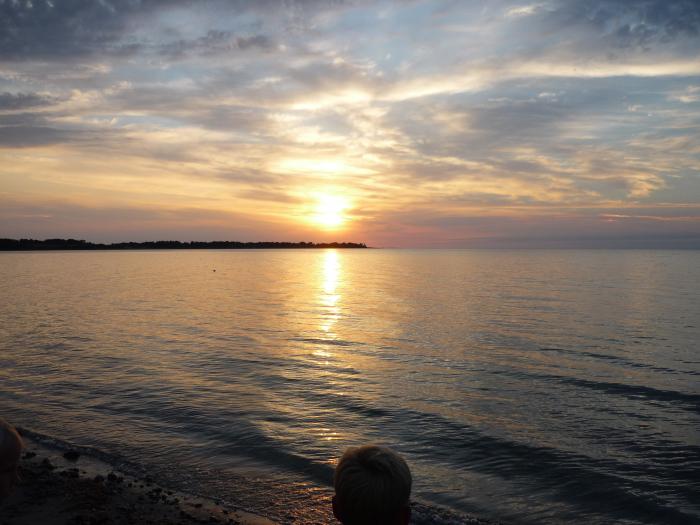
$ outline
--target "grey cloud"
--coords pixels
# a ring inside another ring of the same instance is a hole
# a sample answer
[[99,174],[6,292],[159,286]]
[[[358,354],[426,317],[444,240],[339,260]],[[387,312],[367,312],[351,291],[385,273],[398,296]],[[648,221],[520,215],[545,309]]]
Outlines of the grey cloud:
[[318,90],[341,88],[346,88],[361,85],[372,89],[381,85],[380,81],[369,73],[365,69],[349,63],[316,62],[316,63],[303,67],[289,70],[290,78],[300,83],[306,88]]
[[181,59],[193,55],[209,56],[238,50],[243,51],[257,49],[268,51],[274,47],[273,41],[267,36],[261,34],[250,36],[242,36],[234,37],[231,31],[209,30],[207,34],[196,39],[187,40],[183,39],[165,43],[158,46],[159,53],[173,59]]
[[[453,156],[473,160],[490,158],[500,150],[546,143],[559,132],[560,127],[582,110],[566,103],[527,98],[528,99],[493,102],[451,102],[422,106],[411,104],[412,111],[408,111],[405,103],[392,108],[389,118],[391,123],[413,139],[416,150],[426,155]],[[442,121],[434,118],[439,113],[463,127],[459,130],[453,130]]]
[[43,126],[48,125],[48,121],[46,115],[40,113],[24,112],[17,112],[19,113],[0,114],[0,126]]
[[70,141],[74,139],[74,133],[64,130],[43,126],[4,126],[0,128],[0,148],[7,148],[30,147],[42,146]]
[[[572,134],[583,121],[595,122],[600,128],[594,141],[604,140],[607,145],[619,144],[620,137],[628,137],[627,132],[615,137],[615,133],[628,127],[649,126],[646,113],[633,114],[628,111],[628,85],[620,80],[596,79],[575,82],[568,79],[549,79],[534,81],[502,83],[483,94],[457,95],[436,100],[414,101],[394,105],[387,116],[387,125],[396,128],[413,141],[413,147],[420,153],[428,155],[453,156],[470,160],[495,160],[509,163],[501,167],[509,171],[531,171],[538,168],[530,162],[516,161],[503,156],[504,151],[515,148],[535,148],[551,154],[569,155],[573,148],[586,147],[586,143]],[[629,82],[629,90],[634,89],[634,96],[641,101],[639,93],[660,88],[653,79]],[[551,93],[555,95],[542,97],[541,93]]]
[[212,107],[197,109],[184,116],[189,121],[197,124],[208,129],[228,131],[240,133],[243,132],[249,133],[260,132],[265,132],[268,128],[268,117],[266,112],[255,108],[247,107],[215,104]]
[[191,89],[182,89],[158,86],[138,87],[122,90],[107,97],[102,111],[118,115],[123,112],[137,111],[168,122],[173,125],[187,124],[199,126],[206,129],[239,133],[265,133],[269,128],[268,113],[254,106],[234,105],[221,100],[220,88],[205,85]]
[[[238,0],[227,2],[220,0],[145,0],[141,1],[127,0],[69,0],[63,1],[35,0],[31,3],[12,0],[0,0],[0,60],[49,59],[68,59],[93,55],[126,56],[152,46],[152,42],[135,41],[131,32],[140,25],[147,24],[150,17],[163,10],[184,6],[194,9],[211,8],[220,11],[223,17],[249,12],[270,16],[280,12],[288,13],[289,18],[300,17],[304,19],[311,13],[324,8],[334,8],[343,2],[324,0],[303,1],[259,0]],[[193,46],[203,49],[217,50],[228,35],[220,31],[212,31],[197,41],[179,41],[164,45],[161,50],[164,54],[171,54]],[[236,37],[231,42],[238,49],[260,48],[267,49],[271,47],[271,39],[262,35]]]
[[34,93],[12,93],[6,92],[4,93],[0,93],[0,110],[16,110],[35,107],[46,106],[50,105],[55,102],[56,98]]
[[236,43],[239,48],[243,50],[250,48],[270,49],[273,45],[272,41],[265,35],[257,35],[249,37],[239,37],[236,39]]
[[697,38],[700,34],[700,3],[694,0],[606,0],[590,1],[566,0],[554,4],[538,11],[542,21],[549,30],[564,32],[570,31],[572,27],[580,27],[589,29],[596,38],[602,38],[605,44],[611,44],[620,48],[639,47],[643,48],[654,43],[667,43],[680,38]]
[[68,2],[40,0],[25,2],[6,1],[0,2],[0,59],[46,58],[80,56],[96,52],[103,52],[119,48],[117,42],[125,27],[128,14],[135,12],[140,4],[127,1],[97,2],[90,0],[73,0]]
[[55,120],[61,114],[55,113],[39,113],[23,112],[10,114],[0,115],[0,148],[15,148],[36,147],[57,144],[78,144],[82,147],[113,147],[120,143],[121,131],[114,129],[105,129],[86,124],[81,125],[73,124],[68,126]]

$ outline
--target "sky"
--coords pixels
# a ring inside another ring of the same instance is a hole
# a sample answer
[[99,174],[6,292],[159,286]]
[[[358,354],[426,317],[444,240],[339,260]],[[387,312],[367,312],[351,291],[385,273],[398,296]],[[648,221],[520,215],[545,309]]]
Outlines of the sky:
[[0,0],[0,237],[23,238],[71,237],[103,242],[169,239],[185,240],[355,241],[379,247],[569,247],[700,248],[700,2],[664,0],[439,1],[109,0]]

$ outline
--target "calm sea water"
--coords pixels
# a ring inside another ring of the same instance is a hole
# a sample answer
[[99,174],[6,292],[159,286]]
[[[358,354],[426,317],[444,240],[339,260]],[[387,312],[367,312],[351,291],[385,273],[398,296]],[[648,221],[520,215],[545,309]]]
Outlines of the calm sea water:
[[644,251],[531,251],[268,250],[258,251],[60,252],[0,253],[0,412],[20,426],[93,449],[125,467],[145,468],[180,488],[241,502],[249,508],[285,521],[329,522],[328,495],[333,463],[347,446],[375,442],[394,447],[407,457],[415,476],[415,498],[434,506],[515,523],[681,523],[700,522],[700,252]]

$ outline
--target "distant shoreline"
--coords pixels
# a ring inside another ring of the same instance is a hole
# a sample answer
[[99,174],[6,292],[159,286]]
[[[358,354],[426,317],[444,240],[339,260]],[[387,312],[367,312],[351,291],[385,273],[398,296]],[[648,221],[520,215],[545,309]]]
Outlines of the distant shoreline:
[[188,242],[172,241],[125,242],[105,244],[73,239],[48,239],[44,240],[26,239],[0,239],[0,251],[36,251],[59,250],[156,250],[163,249],[167,250],[182,249],[317,249],[321,248],[348,249],[367,249],[366,243],[339,242],[325,243],[301,242],[269,242],[265,241],[253,242],[225,241],[192,241]]

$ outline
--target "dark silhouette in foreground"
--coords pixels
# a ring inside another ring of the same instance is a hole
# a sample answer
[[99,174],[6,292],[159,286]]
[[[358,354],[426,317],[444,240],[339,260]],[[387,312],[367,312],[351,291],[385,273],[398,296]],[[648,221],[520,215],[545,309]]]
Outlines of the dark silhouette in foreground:
[[192,241],[188,242],[172,241],[125,242],[108,244],[94,243],[83,240],[69,239],[48,239],[44,240],[26,239],[0,239],[0,251],[53,250],[129,250],[186,249],[306,249],[330,248],[343,249],[367,248],[366,244],[362,243],[342,242],[323,243],[303,242],[270,242],[264,241],[256,242],[220,241]]
[[21,453],[23,446],[23,442],[15,428],[1,418],[0,419],[0,501],[10,495],[19,480],[18,472]]
[[405,525],[410,522],[411,510],[409,502],[412,482],[410,470],[404,459],[389,448],[371,445],[348,449],[341,458],[335,470],[334,479],[335,495],[333,499],[333,514],[344,525]]

